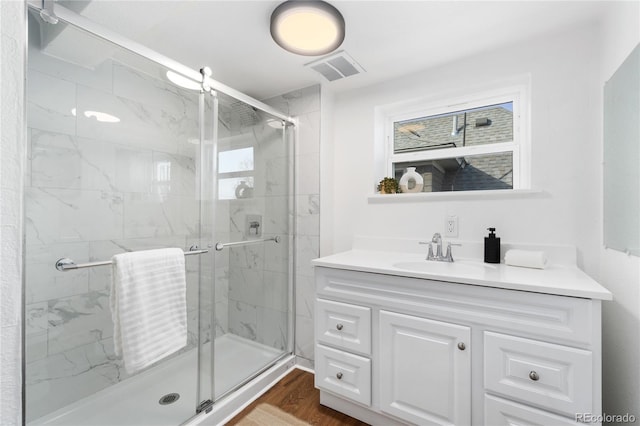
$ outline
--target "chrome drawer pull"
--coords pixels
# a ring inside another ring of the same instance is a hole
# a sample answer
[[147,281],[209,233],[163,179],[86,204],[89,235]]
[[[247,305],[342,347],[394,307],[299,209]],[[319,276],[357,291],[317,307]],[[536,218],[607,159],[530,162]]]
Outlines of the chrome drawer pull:
[[337,379],[340,380],[342,379],[343,375],[343,373],[339,372],[336,375]]
[[532,370],[529,374],[529,378],[534,381],[538,381],[539,380],[539,376],[537,372],[533,371]]
[[466,345],[462,342],[459,342],[457,346],[459,350],[464,350],[466,349]]
[[343,328],[343,324],[337,324],[336,326],[337,330],[342,330]]

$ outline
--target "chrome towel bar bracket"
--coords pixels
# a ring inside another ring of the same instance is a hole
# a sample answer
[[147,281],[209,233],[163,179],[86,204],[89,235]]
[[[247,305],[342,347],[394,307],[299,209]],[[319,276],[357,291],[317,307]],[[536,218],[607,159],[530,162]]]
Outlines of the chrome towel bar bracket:
[[[62,258],[55,262],[56,270],[63,272],[71,270],[94,267],[99,266],[104,266],[112,264],[112,260],[106,261],[101,261],[76,264],[72,259],[68,258]],[[191,250],[184,253],[185,256],[201,254],[207,253],[208,250],[189,249]]]
[[217,242],[214,248],[218,251],[222,251],[225,247],[230,247],[248,245],[266,242],[273,241],[276,243],[280,242],[280,236],[276,236],[270,238],[241,241],[226,243]]

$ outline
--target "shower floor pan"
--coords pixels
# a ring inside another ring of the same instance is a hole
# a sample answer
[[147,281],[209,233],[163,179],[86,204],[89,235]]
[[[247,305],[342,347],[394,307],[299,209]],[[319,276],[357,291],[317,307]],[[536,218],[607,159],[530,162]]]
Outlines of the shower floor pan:
[[[28,423],[28,425],[100,426],[176,426],[186,421],[195,414],[195,397],[197,382],[197,351],[193,349],[134,377],[111,386],[91,396],[78,401],[57,411]],[[229,333],[215,340],[216,357],[215,362],[215,383],[216,397],[225,393],[278,358],[283,352]],[[162,405],[158,402],[164,395],[179,393],[179,398],[170,404]],[[208,371],[202,375],[208,377]]]

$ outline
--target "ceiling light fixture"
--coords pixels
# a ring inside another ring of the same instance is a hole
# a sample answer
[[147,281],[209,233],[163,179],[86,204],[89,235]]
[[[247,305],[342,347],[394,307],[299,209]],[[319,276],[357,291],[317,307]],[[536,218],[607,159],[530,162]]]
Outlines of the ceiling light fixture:
[[340,12],[331,4],[318,0],[289,0],[279,5],[273,12],[271,16],[271,24],[270,28],[272,37],[277,44],[286,50],[300,55],[311,56],[323,55],[332,52],[342,44],[345,36],[345,21]]

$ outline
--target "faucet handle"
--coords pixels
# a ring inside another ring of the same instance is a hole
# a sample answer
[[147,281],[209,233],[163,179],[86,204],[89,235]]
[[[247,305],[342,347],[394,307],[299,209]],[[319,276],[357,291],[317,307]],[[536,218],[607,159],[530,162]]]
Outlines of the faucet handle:
[[418,243],[421,245],[428,245],[428,253],[426,259],[427,260],[434,260],[435,258],[433,251],[432,243],[431,242],[421,241]]
[[445,261],[448,262],[454,262],[454,260],[452,256],[452,253],[451,246],[462,246],[462,244],[458,243],[454,243],[448,242],[445,256]]
[[432,245],[429,245],[428,249],[428,253],[426,259],[427,260],[434,260],[435,258],[433,251]]

